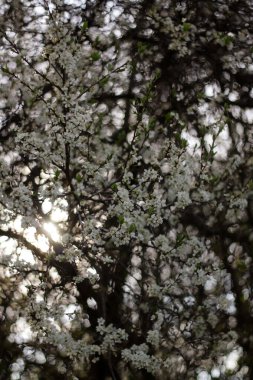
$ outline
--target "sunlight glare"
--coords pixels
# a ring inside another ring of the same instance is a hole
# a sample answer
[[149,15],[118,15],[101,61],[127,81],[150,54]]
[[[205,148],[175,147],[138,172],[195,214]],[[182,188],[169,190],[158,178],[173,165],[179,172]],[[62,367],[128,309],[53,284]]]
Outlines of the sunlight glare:
[[45,230],[49,234],[51,239],[56,242],[58,242],[60,240],[60,236],[57,228],[54,224],[50,222],[47,222],[43,224],[43,226]]
[[64,221],[66,221],[68,218],[68,213],[65,211],[59,208],[54,208],[56,209],[53,209],[51,213],[51,217],[50,217],[52,221],[58,223]]
[[35,264],[35,260],[33,255],[31,251],[27,249],[24,248],[23,247],[19,256],[19,258],[22,262],[23,261],[27,263],[30,263],[31,265]]
[[42,210],[44,214],[46,214],[50,212],[52,208],[52,204],[49,199],[45,199],[43,203],[42,204]]
[[226,370],[235,371],[238,366],[238,361],[240,358],[242,354],[242,349],[240,348],[238,348],[229,353],[225,358],[224,362],[226,369]]

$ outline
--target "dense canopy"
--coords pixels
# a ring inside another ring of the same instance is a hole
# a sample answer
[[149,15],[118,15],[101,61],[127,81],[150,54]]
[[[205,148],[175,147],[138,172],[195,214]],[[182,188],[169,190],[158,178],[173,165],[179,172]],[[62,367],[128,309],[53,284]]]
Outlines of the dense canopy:
[[79,0],[0,0],[0,342],[0,380],[47,380],[65,379],[70,380],[141,380],[148,379],[167,380],[253,379],[253,229],[253,4],[251,0]]

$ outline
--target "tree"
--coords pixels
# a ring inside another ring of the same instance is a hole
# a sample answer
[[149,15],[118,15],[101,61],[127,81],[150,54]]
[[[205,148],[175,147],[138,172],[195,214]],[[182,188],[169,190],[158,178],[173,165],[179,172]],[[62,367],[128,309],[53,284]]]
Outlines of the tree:
[[[253,6],[250,0],[165,1],[159,0],[98,0],[79,2],[63,0],[39,1],[2,0],[1,5],[0,35],[1,39],[1,87],[0,172],[1,318],[0,379],[114,379],[233,379],[253,379],[252,251],[253,196],[252,167],[252,78]],[[227,362],[237,354],[233,364]]]

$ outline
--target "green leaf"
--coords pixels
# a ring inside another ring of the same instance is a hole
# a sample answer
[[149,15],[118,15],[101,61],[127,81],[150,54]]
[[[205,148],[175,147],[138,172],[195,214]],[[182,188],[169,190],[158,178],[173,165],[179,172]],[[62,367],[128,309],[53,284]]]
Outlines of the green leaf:
[[155,207],[154,206],[150,207],[147,211],[149,216],[153,215],[155,212]]
[[158,68],[157,68],[154,75],[154,80],[156,80],[160,78],[161,76],[161,70]]
[[253,190],[253,179],[251,179],[248,184],[248,186],[249,190]]
[[60,170],[57,169],[54,174],[55,181],[56,180],[59,178],[60,174]]
[[185,237],[186,237],[184,233],[178,233],[176,239],[176,245],[177,247],[181,245],[185,239]]
[[172,98],[176,98],[177,94],[177,91],[174,89],[172,89],[171,92],[171,96]]
[[97,36],[94,42],[94,46],[97,47],[99,45],[100,41],[100,40],[99,36]]
[[99,60],[101,56],[99,52],[98,51],[94,51],[93,53],[92,51],[90,58],[91,56],[91,58],[94,62]]
[[191,29],[192,25],[193,24],[185,22],[184,24],[183,22],[183,31],[186,32],[187,32]]
[[220,177],[218,176],[214,176],[216,175],[212,176],[209,180],[209,181],[211,185],[215,185],[219,183],[220,179]]
[[2,66],[1,68],[3,72],[9,74],[7,73],[11,73],[10,72],[7,66]]
[[148,128],[149,130],[153,130],[154,129],[156,124],[156,120],[152,118],[152,120],[151,118],[148,124]]
[[117,145],[121,145],[126,139],[126,132],[124,130],[120,130],[116,133],[115,140]]
[[97,102],[98,101],[94,98],[90,98],[87,102],[89,104],[96,104]]
[[111,153],[107,155],[107,160],[111,160],[112,156],[113,158],[113,153]]
[[165,114],[165,120],[167,123],[172,121],[175,117],[175,114],[173,112],[169,112]]
[[182,138],[181,137],[180,144],[180,148],[184,148],[183,149],[187,147],[188,145],[188,143],[186,139]]
[[201,100],[204,99],[205,95],[203,91],[202,93],[201,91],[196,94],[197,95],[197,99]]
[[223,37],[222,40],[225,46],[231,45],[229,44],[232,43],[234,39],[233,38],[232,36],[227,35]]
[[246,271],[247,267],[247,266],[243,260],[237,259],[239,260],[236,260],[235,264],[239,271],[239,272],[243,272]]
[[128,229],[128,232],[131,233],[136,231],[136,225],[135,224],[131,224]]
[[124,222],[124,216],[123,215],[119,215],[118,218],[119,223],[121,226]]
[[106,78],[102,78],[99,82],[99,83],[102,87],[106,85],[108,83],[109,79],[109,77],[104,77]]
[[207,128],[204,126],[200,126],[199,130],[200,136],[200,137],[204,137],[205,136],[207,132]]
[[145,51],[147,51],[148,48],[148,44],[147,43],[139,42],[138,41],[137,46],[138,53],[142,55]]
[[188,143],[186,139],[182,138],[180,133],[178,133],[175,135],[175,139],[180,148],[184,149],[185,148],[188,146]]
[[76,177],[77,182],[80,183],[82,180],[82,176],[79,174],[77,174]]
[[85,20],[82,25],[82,29],[83,31],[87,30],[89,26],[88,27],[88,22],[89,21]]
[[117,191],[118,189],[117,185],[118,184],[114,183],[111,185],[111,189],[114,191]]

